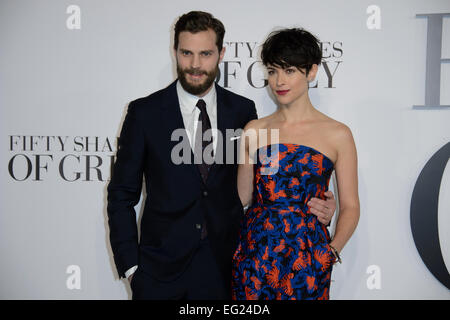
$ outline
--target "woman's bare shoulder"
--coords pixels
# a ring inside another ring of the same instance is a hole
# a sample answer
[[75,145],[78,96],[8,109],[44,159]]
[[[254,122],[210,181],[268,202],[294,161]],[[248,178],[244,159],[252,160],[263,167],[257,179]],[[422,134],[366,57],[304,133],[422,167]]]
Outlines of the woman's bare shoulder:
[[265,117],[257,119],[252,120],[249,122],[247,124],[244,128],[244,130],[253,129],[260,129],[267,128],[270,123],[273,119],[274,118],[274,114],[272,114]]
[[350,139],[353,140],[351,129],[345,124],[328,116],[324,115],[321,120],[322,125],[322,129],[323,129],[327,136],[336,140],[337,141],[346,140]]
[[328,132],[327,136],[335,147],[338,154],[344,153],[348,154],[355,150],[355,144],[352,132],[349,126],[343,123],[333,119],[331,120],[328,127]]

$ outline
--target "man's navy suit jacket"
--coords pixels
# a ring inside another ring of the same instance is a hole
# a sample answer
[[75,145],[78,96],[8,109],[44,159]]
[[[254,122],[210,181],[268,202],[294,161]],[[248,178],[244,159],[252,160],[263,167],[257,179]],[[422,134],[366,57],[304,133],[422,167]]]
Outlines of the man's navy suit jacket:
[[[111,179],[108,188],[108,203],[107,208],[110,231],[110,240],[116,266],[120,276],[124,277],[125,271],[136,265],[151,276],[161,281],[171,281],[177,278],[186,268],[199,243],[201,231],[198,226],[206,221],[209,241],[218,266],[222,274],[227,288],[231,282],[231,267],[232,257],[238,241],[238,232],[243,211],[237,190],[237,151],[238,139],[227,139],[226,129],[242,129],[251,120],[257,118],[254,102],[224,89],[216,84],[217,100],[217,126],[224,139],[222,146],[218,145],[216,154],[220,154],[219,148],[234,150],[234,156],[231,164],[222,158],[222,163],[212,164],[205,184],[202,179],[197,165],[192,163],[175,164],[172,160],[172,150],[181,140],[171,140],[173,131],[184,127],[177,94],[176,81],[166,88],[145,97],[131,102],[121,130],[119,145]],[[134,207],[140,200],[143,177],[145,178],[146,196],[140,227],[140,237],[139,241]],[[189,149],[191,161],[193,152]]]

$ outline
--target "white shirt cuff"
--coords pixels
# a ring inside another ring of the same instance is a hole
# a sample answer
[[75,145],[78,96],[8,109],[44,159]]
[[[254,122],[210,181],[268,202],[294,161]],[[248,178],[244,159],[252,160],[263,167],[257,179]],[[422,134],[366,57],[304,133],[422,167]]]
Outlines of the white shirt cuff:
[[129,269],[125,272],[125,275],[127,279],[133,274],[134,274],[134,273],[138,267],[137,265],[135,266],[134,266]]

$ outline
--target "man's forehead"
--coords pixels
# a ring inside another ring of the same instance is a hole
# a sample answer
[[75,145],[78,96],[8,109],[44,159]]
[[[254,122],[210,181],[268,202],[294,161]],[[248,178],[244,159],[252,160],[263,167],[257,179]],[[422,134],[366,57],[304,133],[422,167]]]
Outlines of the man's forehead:
[[194,33],[187,31],[180,32],[179,37],[179,47],[184,47],[185,49],[190,48],[194,48],[198,50],[211,50],[216,48],[216,35],[214,31],[210,29],[205,31],[201,31]]

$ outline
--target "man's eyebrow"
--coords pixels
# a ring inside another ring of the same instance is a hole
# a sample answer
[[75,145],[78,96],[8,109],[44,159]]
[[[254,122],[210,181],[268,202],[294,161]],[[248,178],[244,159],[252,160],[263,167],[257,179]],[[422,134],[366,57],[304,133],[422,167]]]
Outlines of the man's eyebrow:
[[[215,51],[211,49],[209,50],[202,50],[198,53],[203,54],[211,54]],[[191,50],[182,48],[180,46],[179,50],[180,52],[187,53],[194,53]]]

